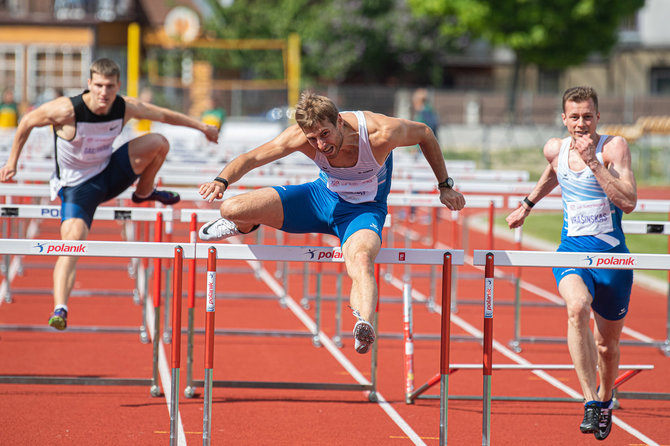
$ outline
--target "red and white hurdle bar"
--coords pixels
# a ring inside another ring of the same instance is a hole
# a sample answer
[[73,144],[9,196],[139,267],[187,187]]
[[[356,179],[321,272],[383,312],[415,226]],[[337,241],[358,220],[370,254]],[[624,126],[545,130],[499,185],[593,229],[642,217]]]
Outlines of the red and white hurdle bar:
[[[272,261],[323,262],[343,262],[340,248],[300,246],[220,245],[216,248],[192,243],[182,244],[167,242],[151,243],[145,242],[78,241],[14,239],[0,239],[0,254],[57,256],[64,255],[95,257],[130,257],[164,259],[174,258],[173,267],[180,267],[184,256],[190,259],[208,258],[208,266],[205,365],[206,373],[203,422],[203,443],[208,445],[211,440],[211,394],[212,390],[215,294],[216,259]],[[443,270],[447,271],[445,263],[463,264],[464,258],[463,251],[446,252],[442,250],[381,248],[375,263],[443,265]],[[181,323],[181,293],[182,269],[174,268],[173,324]],[[181,333],[180,328],[173,337],[172,348],[173,379],[178,379]],[[171,438],[176,438],[176,418],[178,414],[178,392],[173,381],[172,389],[171,422]],[[450,274],[443,277],[443,291],[450,288]],[[357,390],[361,386],[345,385],[346,390]],[[275,387],[266,385],[261,387],[270,388]],[[325,388],[336,389],[333,385]],[[314,386],[304,388],[322,388]],[[441,369],[448,370],[448,366]]]
[[[483,412],[482,445],[490,445],[491,389],[493,338],[493,302],[494,266],[525,267],[565,267],[611,269],[645,269],[670,270],[670,255],[650,254],[614,254],[591,252],[585,252],[579,253],[565,252],[524,251],[502,250],[475,250],[473,254],[473,265],[485,265],[484,327],[483,364],[482,368],[484,381],[483,398]],[[619,377],[620,384],[632,376]],[[638,366],[636,370],[647,369],[651,366]]]

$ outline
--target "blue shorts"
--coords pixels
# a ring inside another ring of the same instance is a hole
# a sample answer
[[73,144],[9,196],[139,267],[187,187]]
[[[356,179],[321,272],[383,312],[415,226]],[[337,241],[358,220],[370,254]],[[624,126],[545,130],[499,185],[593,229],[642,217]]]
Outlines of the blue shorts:
[[[593,299],[591,305],[594,311],[607,320],[618,320],[624,318],[627,314],[633,282],[633,270],[609,269],[565,268],[553,268],[553,272],[557,286],[563,277],[572,274],[580,275]],[[602,253],[629,253],[624,243],[620,245]],[[559,247],[558,252],[564,252],[568,251]]]
[[284,214],[284,220],[281,230],[290,233],[321,233],[334,235],[338,237],[343,245],[354,232],[363,229],[369,229],[377,233],[381,240],[381,235],[387,212],[387,203],[369,202],[356,204],[350,203],[342,199],[335,193],[329,190],[323,180],[318,179],[312,182],[298,185],[277,186],[273,187],[279,194],[282,203]]
[[128,151],[128,144],[126,143],[113,152],[108,166],[100,173],[79,185],[62,187],[58,194],[61,199],[61,222],[73,218],[82,218],[90,229],[96,209],[102,203],[116,197],[132,185],[139,175],[135,174],[130,163]]

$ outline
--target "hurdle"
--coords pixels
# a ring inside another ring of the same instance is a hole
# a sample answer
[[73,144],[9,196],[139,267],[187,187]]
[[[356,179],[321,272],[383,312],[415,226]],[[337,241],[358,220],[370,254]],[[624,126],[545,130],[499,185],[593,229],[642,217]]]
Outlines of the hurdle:
[[[206,336],[206,351],[213,350],[214,335],[213,322],[215,315],[215,287],[209,277],[215,277],[216,259],[236,259],[266,261],[275,261],[279,260],[309,262],[343,262],[340,248],[323,247],[242,245],[224,245],[217,248],[195,245],[196,256],[204,256],[204,249],[207,248],[208,262],[208,304],[213,311],[207,313]],[[372,365],[372,383],[357,384],[300,382],[238,381],[216,381],[212,380],[213,368],[213,355],[206,355],[205,364],[206,373],[205,380],[194,384],[205,386],[203,417],[203,444],[208,444],[211,440],[211,409],[212,387],[320,390],[351,390],[368,392],[368,398],[374,402],[376,390],[376,380],[374,354]],[[446,275],[446,264],[463,264],[463,251],[446,252],[441,250],[402,249],[382,248],[375,261],[377,263],[443,265],[443,290],[450,289],[450,274]],[[326,336],[322,332],[318,336]]]
[[[670,269],[670,255],[636,254],[588,253],[561,252],[494,250],[475,250],[473,254],[473,265],[485,265],[484,320],[483,377],[484,383],[483,398],[483,422],[482,433],[483,445],[490,445],[491,392],[493,329],[493,304],[494,266],[525,267],[566,267],[608,269],[651,269],[666,270]],[[650,368],[647,366],[633,366],[637,373]],[[670,394],[660,394],[655,394],[658,399],[670,399]],[[627,381],[633,374],[618,377],[620,383]],[[633,393],[628,393],[627,397],[633,397]]]
[[[521,352],[521,343],[565,343],[566,339],[562,337],[521,336],[520,327],[520,285],[519,280],[520,272],[517,277],[515,300],[514,337],[508,344],[516,353]],[[670,221],[622,220],[622,229],[625,234],[645,234],[668,235],[668,251],[670,255]],[[621,341],[621,345],[633,345],[659,348],[665,356],[670,356],[670,284],[667,292],[666,309],[665,339],[655,340],[634,340],[626,339]],[[670,200],[639,200],[634,212],[670,213]],[[552,197],[539,202],[537,208],[545,210],[562,210],[562,200]],[[521,242],[522,227],[516,229],[515,236],[517,243],[517,250],[521,250]],[[509,197],[509,206],[518,198],[517,205],[524,197]],[[564,306],[546,303],[545,306]],[[670,270],[667,277],[670,283]]]
[[[155,223],[155,236],[160,237],[164,229],[163,216],[165,216],[165,221],[172,221],[174,211],[170,208],[124,207],[101,206],[97,208],[94,219],[109,221],[113,220],[129,224],[136,222]],[[8,204],[0,206],[0,215],[8,219],[60,219],[60,206],[50,205],[42,205]],[[71,332],[113,332],[122,333],[139,331],[141,341],[144,343],[148,342],[148,336],[146,330],[146,321],[145,306],[142,306],[142,323],[139,329],[129,329],[118,327],[71,327]],[[142,297],[147,295],[148,271],[138,266],[133,267],[133,263],[128,267],[129,275],[135,278],[135,287],[132,291],[132,296],[135,303],[140,305]],[[10,255],[5,253],[4,284],[2,291],[6,303],[12,303],[12,295],[11,282],[13,278],[10,272]],[[44,326],[33,326],[2,324],[0,330],[46,331],[51,329]],[[120,293],[107,290],[73,290],[72,296],[86,296],[94,294],[104,296],[116,296]],[[51,294],[51,290],[13,290],[14,293]],[[20,268],[20,257],[18,257],[19,266],[16,266],[14,270]],[[8,236],[10,231],[6,231],[3,236]]]
[[[175,255],[174,251],[179,245],[171,243],[139,242],[123,242],[124,249],[119,249],[119,242],[107,241],[79,241],[36,239],[0,239],[0,254],[21,255],[54,256],[107,257],[118,258],[146,258],[171,259]],[[0,375],[0,383],[28,384],[75,385],[119,386],[149,386],[151,395],[155,397],[160,395],[160,388],[158,384],[158,355],[159,342],[154,342],[153,363],[153,378],[104,378],[85,376],[48,376],[32,375],[28,376],[12,375]],[[160,283],[155,283],[154,292],[160,293]],[[153,332],[155,341],[159,338],[157,329]],[[155,319],[157,328],[159,319],[157,313]],[[145,299],[144,306],[149,305],[149,300]]]

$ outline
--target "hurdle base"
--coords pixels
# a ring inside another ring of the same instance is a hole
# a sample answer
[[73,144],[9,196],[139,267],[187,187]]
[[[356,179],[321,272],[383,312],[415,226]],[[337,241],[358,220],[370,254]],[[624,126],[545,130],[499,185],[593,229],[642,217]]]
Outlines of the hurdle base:
[[63,376],[36,376],[14,375],[0,375],[0,383],[5,384],[32,384],[55,385],[86,385],[109,386],[151,386],[154,384],[152,379],[132,378],[103,378],[91,376],[73,376],[69,377]]
[[[289,389],[312,390],[367,391],[375,391],[373,384],[351,384],[341,383],[281,382],[257,381],[225,381],[217,380],[212,383],[213,387],[226,388],[248,388],[271,389]],[[196,381],[192,384],[198,387],[204,386],[204,381]]]

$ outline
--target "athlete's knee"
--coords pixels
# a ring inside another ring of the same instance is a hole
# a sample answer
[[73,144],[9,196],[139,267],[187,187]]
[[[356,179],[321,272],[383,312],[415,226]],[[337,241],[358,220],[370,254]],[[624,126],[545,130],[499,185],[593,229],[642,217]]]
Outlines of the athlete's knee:
[[603,360],[607,362],[618,358],[619,354],[619,346],[618,339],[606,338],[608,339],[602,338],[597,341],[597,349],[599,357]]
[[244,210],[248,208],[248,204],[246,203],[246,199],[242,196],[234,196],[223,201],[220,206],[220,212],[222,217],[232,220],[234,220],[241,215]]
[[166,137],[161,134],[151,134],[154,138],[152,142],[153,146],[155,147],[156,155],[160,157],[165,157],[169,151],[169,142]]
[[568,322],[574,325],[583,324],[584,322],[588,323],[590,318],[590,313],[591,309],[589,299],[586,297],[579,297],[566,300],[566,305],[568,316]]

